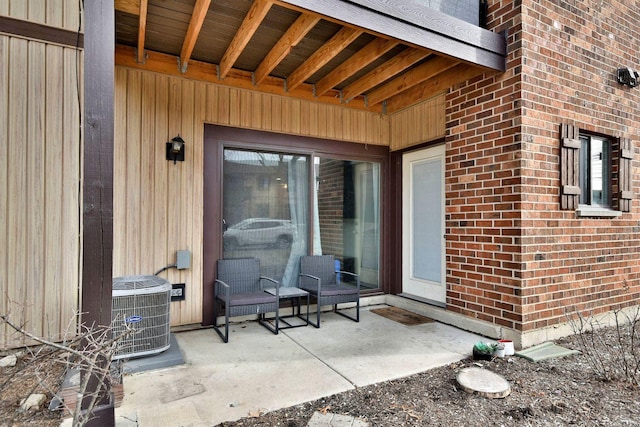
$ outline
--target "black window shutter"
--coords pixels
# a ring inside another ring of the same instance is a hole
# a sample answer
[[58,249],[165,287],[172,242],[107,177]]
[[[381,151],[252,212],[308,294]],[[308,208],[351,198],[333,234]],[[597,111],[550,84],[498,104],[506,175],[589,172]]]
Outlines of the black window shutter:
[[581,144],[579,137],[579,127],[562,123],[560,132],[561,139],[560,180],[561,178],[560,199],[560,208],[566,210],[574,210],[578,208],[580,194],[579,159],[579,151]]
[[631,166],[633,155],[632,144],[630,138],[619,138],[619,158],[618,162],[619,166],[619,171],[618,183],[619,187],[618,200],[618,207],[621,212],[630,212],[633,197],[632,184],[632,173]]

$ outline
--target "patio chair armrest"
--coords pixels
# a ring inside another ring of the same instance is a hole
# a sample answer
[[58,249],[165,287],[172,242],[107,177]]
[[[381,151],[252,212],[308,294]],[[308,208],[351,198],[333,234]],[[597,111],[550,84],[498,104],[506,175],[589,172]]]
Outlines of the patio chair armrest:
[[264,291],[264,287],[262,283],[263,280],[266,280],[275,284],[276,293],[276,297],[279,297],[279,291],[280,283],[276,280],[272,278],[265,276],[260,276],[260,288],[263,292]]
[[359,275],[351,272],[341,270],[336,273],[345,274],[355,278],[356,279],[358,292],[360,291],[360,280]]
[[216,279],[214,282],[214,298],[218,296],[219,294],[218,290],[220,285],[223,287],[225,295],[228,301],[230,294],[230,286],[222,280]]
[[321,279],[318,277],[310,274],[304,273],[300,273],[298,279],[298,287],[302,288],[301,284],[300,283],[302,278],[304,277],[312,279],[316,281],[317,285],[317,292],[319,295],[320,291],[321,283]]

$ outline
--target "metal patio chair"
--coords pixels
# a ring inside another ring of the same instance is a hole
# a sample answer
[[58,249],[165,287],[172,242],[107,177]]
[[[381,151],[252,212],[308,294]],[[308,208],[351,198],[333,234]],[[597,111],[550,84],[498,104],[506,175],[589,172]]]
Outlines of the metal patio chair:
[[[214,329],[226,344],[229,337],[229,317],[257,314],[259,323],[275,334],[278,334],[279,310],[279,284],[276,280],[260,275],[260,261],[255,258],[238,258],[234,259],[220,259],[217,263],[217,278],[214,283]],[[224,334],[218,324],[219,308],[224,307],[225,329]],[[275,311],[274,327],[266,319],[264,314]],[[265,292],[263,284],[266,280],[269,288],[275,287],[275,295]]]
[[[307,291],[317,298],[317,306],[316,323],[309,321],[316,329],[320,327],[321,306],[326,305],[333,305],[334,312],[359,323],[359,315],[360,279],[358,275],[347,271],[336,271],[335,262],[335,257],[332,255],[322,255],[320,256],[302,256],[300,259],[300,271],[298,287]],[[355,317],[346,314],[337,310],[337,304],[355,302],[356,304],[356,313]],[[345,277],[349,277],[355,280],[355,285],[344,283]]]

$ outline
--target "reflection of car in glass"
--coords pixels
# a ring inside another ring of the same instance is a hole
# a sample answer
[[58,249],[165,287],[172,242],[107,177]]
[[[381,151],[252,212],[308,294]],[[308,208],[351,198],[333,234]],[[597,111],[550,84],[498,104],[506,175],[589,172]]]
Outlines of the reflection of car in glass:
[[294,226],[290,220],[286,220],[263,218],[248,218],[226,229],[223,236],[225,250],[231,250],[240,246],[259,245],[273,245],[281,249],[289,248],[293,240]]

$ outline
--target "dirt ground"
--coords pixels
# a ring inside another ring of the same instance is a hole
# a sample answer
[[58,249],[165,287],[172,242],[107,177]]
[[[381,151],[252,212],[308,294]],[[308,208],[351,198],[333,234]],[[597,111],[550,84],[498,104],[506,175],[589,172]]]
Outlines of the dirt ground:
[[[618,380],[602,381],[594,370],[594,362],[586,353],[534,363],[519,357],[510,357],[479,362],[469,358],[460,362],[401,379],[372,385],[303,404],[224,424],[221,426],[273,426],[304,427],[315,411],[328,412],[358,417],[376,426],[640,426],[640,337],[636,336],[633,351],[629,350],[630,336],[621,341],[613,329],[602,330],[604,343],[613,343],[607,348],[597,350],[597,357],[605,357],[599,363],[607,368],[612,377],[620,355],[625,354],[636,358],[635,380],[625,381],[630,375],[618,372]],[[22,412],[18,410],[21,399],[33,391],[47,394],[47,406],[63,374],[62,367],[50,364],[46,358],[35,358],[26,353],[14,368],[0,368],[0,427],[19,426],[59,426],[61,413],[47,410],[35,412]],[[508,397],[501,399],[491,399],[467,393],[460,388],[456,381],[456,377],[461,368],[478,365],[502,375],[510,384],[512,391]],[[582,350],[578,336],[556,342],[568,348]],[[46,388],[38,384],[36,373],[47,382]],[[640,325],[635,329],[640,336]]]
[[[616,426],[640,426],[640,388],[637,381],[640,374],[640,341],[635,341],[635,351],[624,350],[627,355],[635,357],[636,381],[624,381],[627,375],[621,374],[618,380],[603,381],[597,378],[592,363],[601,363],[610,366],[614,365],[621,353],[619,346],[613,345],[597,355],[608,359],[590,363],[588,355],[582,354],[547,360],[534,363],[520,357],[495,358],[491,361],[475,361],[469,358],[463,361],[402,379],[376,384],[254,417],[221,424],[226,427],[237,426],[273,426],[304,427],[315,411],[354,416],[366,421],[373,426]],[[510,395],[502,399],[490,399],[462,391],[455,378],[462,368],[478,365],[499,374],[509,382],[512,390]],[[556,342],[567,348],[582,349],[577,338],[573,337]],[[608,337],[603,342],[618,342],[618,336],[610,329],[600,332]],[[640,334],[640,326],[635,333]],[[631,342],[629,335],[626,342]]]
[[[18,357],[16,365],[12,367],[0,368],[0,427],[36,426],[41,427],[51,427],[60,425],[62,415],[61,411],[48,411],[48,406],[64,378],[65,368],[63,364],[55,362],[59,359],[59,354],[42,348],[33,348],[29,351],[21,350],[17,352]],[[44,394],[48,397],[41,410],[20,411],[21,400],[34,393]],[[0,355],[0,359],[7,354],[16,354],[16,352],[9,352]]]

